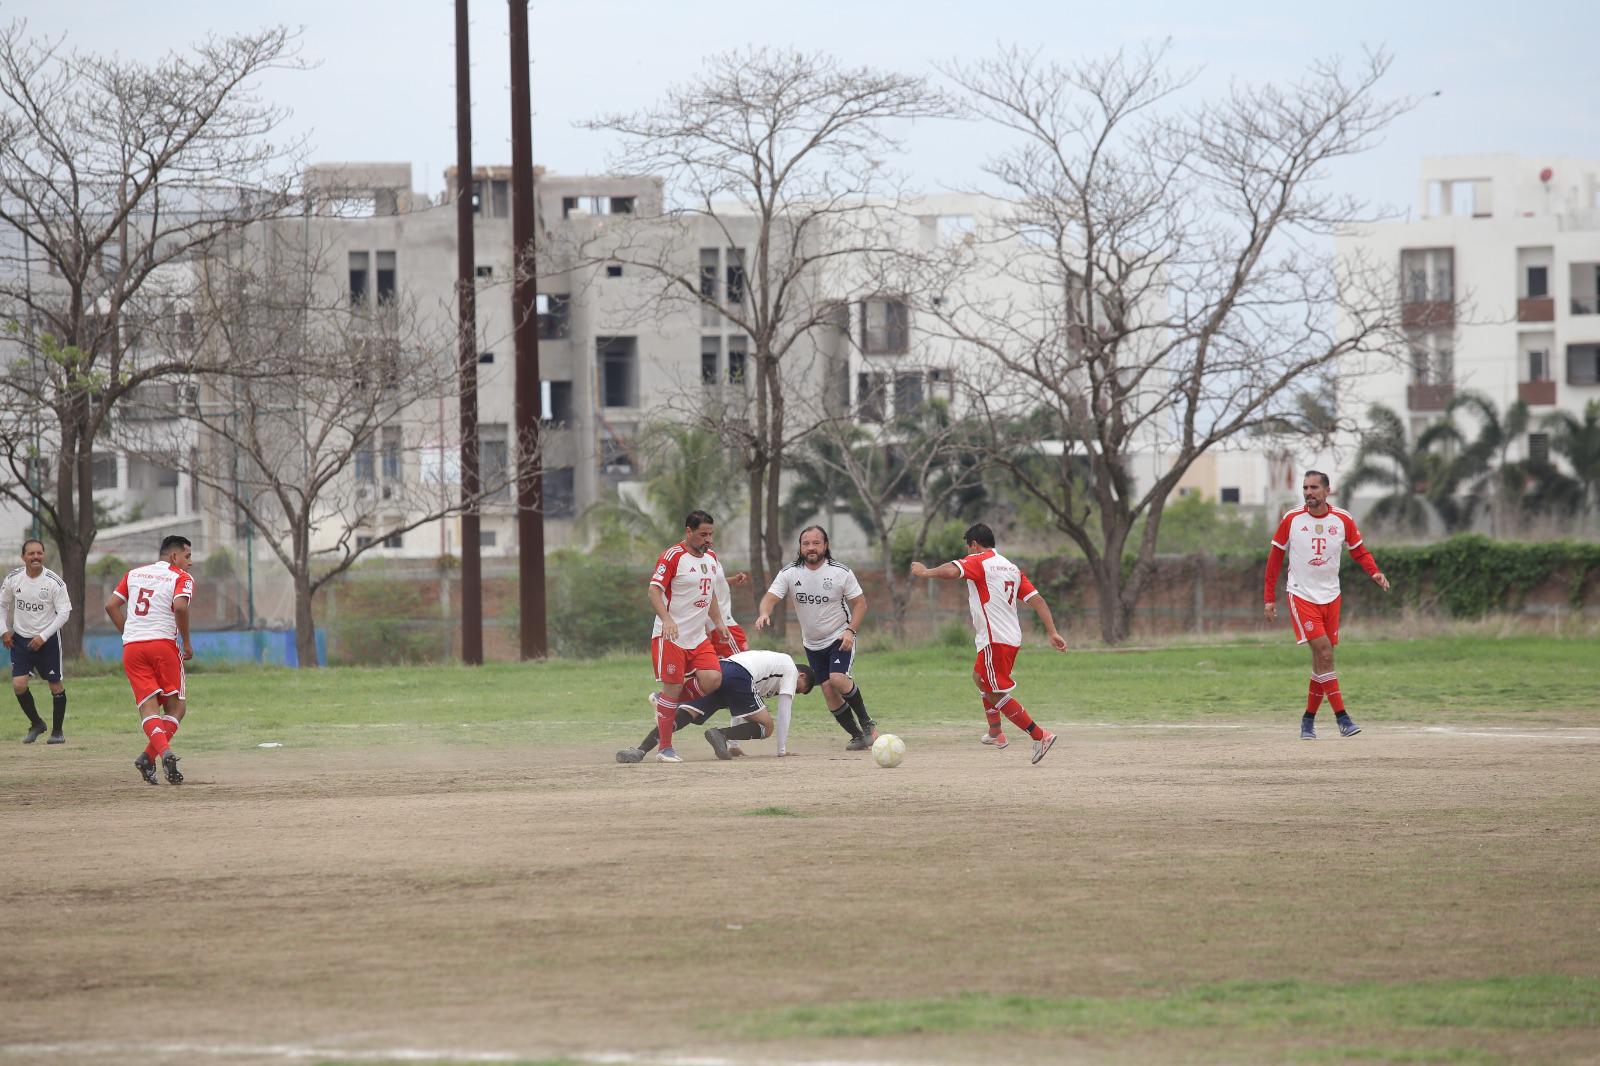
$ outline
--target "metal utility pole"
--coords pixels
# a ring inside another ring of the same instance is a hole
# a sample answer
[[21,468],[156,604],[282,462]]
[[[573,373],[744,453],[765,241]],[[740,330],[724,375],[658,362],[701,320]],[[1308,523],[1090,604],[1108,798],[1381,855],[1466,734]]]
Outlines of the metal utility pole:
[[466,505],[460,517],[461,561],[462,659],[467,664],[480,665],[484,662],[479,498],[481,492],[477,392],[477,338],[475,318],[475,275],[474,204],[475,182],[472,159],[468,0],[455,0],[458,281],[459,316],[458,329],[460,476],[462,499]]
[[548,656],[540,447],[541,387],[538,346],[537,275],[535,252],[536,208],[533,185],[528,9],[528,0],[510,0],[513,249],[514,291],[513,303],[516,362],[515,407],[518,457],[518,510],[521,659],[542,659]]

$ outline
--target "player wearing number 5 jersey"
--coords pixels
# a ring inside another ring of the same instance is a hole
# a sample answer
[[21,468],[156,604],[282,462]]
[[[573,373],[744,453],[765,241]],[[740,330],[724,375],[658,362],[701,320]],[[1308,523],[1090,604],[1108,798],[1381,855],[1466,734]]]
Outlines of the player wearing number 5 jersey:
[[165,537],[161,545],[159,562],[127,571],[105,604],[106,613],[123,638],[123,668],[132,688],[148,745],[134,761],[146,783],[157,785],[156,764],[159,760],[169,783],[178,784],[184,780],[178,768],[179,757],[169,747],[186,713],[186,683],[183,662],[194,657],[189,628],[189,612],[195,585],[188,571],[192,556],[190,540],[177,535]]
[[1001,750],[1009,745],[1001,726],[1001,714],[1034,739],[1033,763],[1038,763],[1055,743],[1056,736],[1035,723],[1021,703],[1011,695],[1015,687],[1011,673],[1021,641],[1021,627],[1016,605],[1019,601],[1031,604],[1055,649],[1065,652],[1067,640],[1057,631],[1049,607],[1021,569],[996,551],[994,533],[987,525],[978,522],[965,532],[967,556],[931,569],[916,561],[911,566],[911,576],[966,581],[978,652],[973,675],[982,700],[989,729],[982,742]]
[[1363,541],[1353,516],[1326,503],[1331,485],[1325,472],[1307,470],[1302,487],[1305,505],[1285,513],[1273,538],[1265,575],[1264,614],[1269,621],[1276,617],[1276,584],[1286,553],[1289,561],[1288,590],[1291,616],[1297,643],[1311,645],[1313,662],[1306,709],[1302,717],[1301,740],[1315,740],[1315,715],[1324,697],[1333,709],[1341,736],[1351,737],[1361,731],[1346,711],[1334,666],[1333,648],[1338,642],[1341,594],[1338,575],[1342,548],[1348,547],[1351,556],[1386,593],[1391,586]]

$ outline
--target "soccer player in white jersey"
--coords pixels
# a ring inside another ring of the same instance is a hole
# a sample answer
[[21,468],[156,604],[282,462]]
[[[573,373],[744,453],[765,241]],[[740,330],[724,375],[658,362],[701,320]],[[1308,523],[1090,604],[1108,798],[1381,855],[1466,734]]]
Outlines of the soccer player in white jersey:
[[[740,652],[721,662],[722,682],[716,691],[679,705],[681,709],[691,713],[696,721],[706,721],[717,709],[727,708],[732,716],[731,726],[707,729],[704,734],[718,759],[727,760],[734,757],[730,745],[732,741],[761,739],[777,734],[777,756],[787,755],[787,739],[791,718],[792,701],[795,695],[808,693],[817,683],[812,669],[779,652],[758,650]],[[776,723],[763,701],[774,697],[777,703]]]
[[1304,505],[1285,513],[1275,533],[1269,553],[1264,586],[1264,615],[1269,621],[1277,618],[1276,587],[1285,554],[1289,561],[1287,586],[1291,618],[1297,643],[1311,645],[1312,665],[1306,708],[1301,720],[1301,740],[1316,740],[1315,716],[1324,697],[1334,710],[1340,735],[1348,738],[1362,731],[1346,711],[1335,670],[1333,649],[1338,643],[1341,593],[1339,579],[1341,547],[1348,547],[1351,556],[1386,593],[1391,586],[1363,541],[1352,515],[1327,503],[1330,485],[1327,474],[1313,470],[1305,473],[1302,486]]
[[1011,673],[1021,641],[1021,627],[1016,606],[1018,600],[1030,603],[1057,651],[1066,651],[1068,641],[1057,631],[1048,605],[1020,568],[996,552],[995,534],[986,524],[976,523],[965,532],[967,556],[931,569],[916,561],[911,564],[911,576],[966,581],[978,652],[973,676],[980,693],[989,729],[982,742],[1001,750],[1009,745],[1001,726],[1001,714],[1034,739],[1033,763],[1037,764],[1053,746],[1057,735],[1037,725],[1012,693],[1016,687]]
[[833,560],[827,531],[816,524],[801,531],[796,561],[779,571],[760,603],[755,624],[758,630],[770,627],[772,613],[784,598],[792,600],[808,662],[820,682],[828,709],[851,738],[845,749],[850,751],[869,750],[878,732],[867,712],[863,696],[852,675],[858,631],[867,609],[864,593],[852,570]]
[[123,668],[132,688],[148,745],[133,762],[147,783],[157,785],[156,764],[159,760],[169,783],[180,784],[184,779],[178,768],[179,757],[169,747],[186,713],[186,678],[182,663],[194,657],[188,618],[195,585],[188,571],[192,556],[190,540],[173,534],[162,541],[159,562],[128,570],[104,605],[108,616],[123,638]]
[[24,565],[10,572],[0,586],[0,639],[10,651],[13,692],[30,725],[22,743],[33,744],[46,730],[29,689],[31,675],[36,671],[47,684],[52,694],[52,718],[48,744],[64,744],[63,724],[67,705],[59,631],[70,616],[71,606],[66,584],[58,575],[44,566],[45,546],[39,539],[29,539],[23,543],[21,556]]
[[[652,639],[652,658],[660,688],[655,697],[656,733],[660,746],[656,761],[671,763],[682,762],[672,745],[680,698],[690,699],[714,691],[721,682],[719,662],[707,632],[713,628],[731,645],[714,591],[720,565],[712,549],[715,518],[701,509],[687,515],[683,540],[661,553],[648,585],[648,596],[658,624]],[[618,763],[636,763],[644,760],[644,744],[615,753]]]

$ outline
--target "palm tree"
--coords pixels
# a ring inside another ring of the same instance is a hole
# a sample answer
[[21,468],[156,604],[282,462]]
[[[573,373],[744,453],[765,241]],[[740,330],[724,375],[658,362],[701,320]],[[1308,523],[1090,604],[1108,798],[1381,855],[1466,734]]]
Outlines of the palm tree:
[[615,499],[600,501],[588,508],[580,518],[580,528],[595,538],[597,550],[631,556],[654,554],[682,536],[684,518],[691,510],[705,509],[715,516],[720,526],[731,529],[732,510],[738,500],[740,483],[737,468],[715,432],[691,425],[657,424],[640,433],[638,451],[646,455],[642,497],[619,494]]
[[1461,444],[1461,434],[1447,417],[1428,426],[1410,443],[1400,416],[1384,405],[1375,405],[1368,411],[1369,430],[1364,434],[1353,472],[1346,477],[1343,492],[1347,501],[1360,489],[1372,485],[1389,490],[1368,512],[1374,524],[1417,534],[1425,533],[1434,515],[1452,533],[1471,522],[1471,502],[1457,497],[1461,466],[1446,455],[1440,444]]
[[1532,472],[1528,462],[1508,462],[1508,451],[1528,430],[1530,419],[1527,403],[1519,399],[1507,407],[1503,418],[1488,398],[1479,393],[1469,391],[1458,394],[1446,409],[1451,416],[1462,410],[1470,411],[1478,419],[1477,435],[1464,446],[1456,459],[1456,476],[1469,482],[1468,509],[1486,503],[1490,522],[1490,536],[1509,532],[1512,514],[1527,508]]
[[1578,512],[1586,519],[1600,502],[1600,400],[1590,400],[1586,405],[1581,419],[1568,412],[1559,411],[1546,416],[1541,425],[1551,434],[1551,447],[1566,460],[1572,470],[1570,494],[1576,498]]

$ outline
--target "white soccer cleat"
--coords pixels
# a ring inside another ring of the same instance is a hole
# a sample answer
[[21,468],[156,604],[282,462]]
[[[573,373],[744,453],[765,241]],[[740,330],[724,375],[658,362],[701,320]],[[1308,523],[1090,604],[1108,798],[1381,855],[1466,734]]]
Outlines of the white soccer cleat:
[[676,752],[673,748],[664,748],[657,752],[655,757],[657,762],[670,763],[681,763],[684,761]]
[[1002,733],[998,735],[991,735],[987,733],[980,738],[982,744],[994,747],[998,750],[1002,750],[1009,746],[1009,739]]

